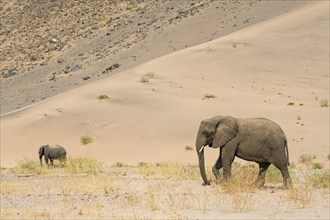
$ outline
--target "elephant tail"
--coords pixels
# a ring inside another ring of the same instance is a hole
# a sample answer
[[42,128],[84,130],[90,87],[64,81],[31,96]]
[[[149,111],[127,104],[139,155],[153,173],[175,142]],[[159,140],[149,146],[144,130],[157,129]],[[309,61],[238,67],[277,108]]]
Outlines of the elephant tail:
[[285,139],[285,150],[287,158],[287,165],[290,166],[289,154],[288,150],[288,146],[287,139]]

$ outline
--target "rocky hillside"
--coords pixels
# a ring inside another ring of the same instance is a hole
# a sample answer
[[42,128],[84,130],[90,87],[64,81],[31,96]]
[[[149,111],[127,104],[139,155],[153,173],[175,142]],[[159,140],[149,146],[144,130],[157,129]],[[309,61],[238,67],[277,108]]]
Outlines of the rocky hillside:
[[[179,4],[177,2],[149,0],[147,1],[130,1],[114,0],[100,1],[96,0],[92,1],[82,0],[62,0],[58,1],[50,0],[45,1],[37,0],[32,1],[28,0],[21,1],[3,1],[1,8],[1,31],[0,35],[1,49],[0,61],[2,62],[1,71],[3,77],[10,77],[13,68],[20,72],[28,71],[36,65],[45,65],[48,59],[70,47],[70,42],[86,38],[91,40],[106,29],[106,36],[111,36],[120,29],[124,29],[120,35],[109,44],[100,45],[100,51],[104,52],[108,50],[115,52],[114,48],[120,44],[124,47],[127,48],[146,35],[145,30],[150,27],[154,29],[160,28],[167,23],[172,23],[177,20],[191,16],[198,12],[200,8],[204,7],[211,1],[197,1],[195,2],[183,1]],[[124,26],[130,26],[126,29]],[[149,13],[153,10],[153,14]]]
[[308,3],[308,1],[224,1],[202,0],[195,1],[145,0],[126,1],[120,0],[26,0],[2,0],[0,4],[0,52],[1,114],[35,103],[97,79],[105,77],[110,73],[127,69],[157,57],[214,39],[256,23],[279,15]]

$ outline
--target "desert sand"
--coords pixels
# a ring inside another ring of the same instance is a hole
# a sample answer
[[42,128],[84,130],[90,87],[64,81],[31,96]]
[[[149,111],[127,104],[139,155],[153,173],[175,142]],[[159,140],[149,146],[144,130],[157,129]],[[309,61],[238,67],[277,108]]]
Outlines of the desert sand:
[[[288,137],[290,160],[296,162],[301,154],[315,154],[318,160],[325,162],[329,153],[329,107],[320,107],[321,100],[329,100],[329,17],[328,2],[320,2],[310,6],[250,27],[209,42],[149,61],[139,66],[78,88],[24,109],[6,114],[1,117],[1,166],[11,166],[22,157],[36,157],[37,148],[43,144],[60,144],[67,148],[69,157],[87,156],[97,159],[106,164],[112,164],[119,161],[127,163],[171,161],[196,162],[195,152],[185,153],[185,146],[194,146],[195,137],[200,121],[215,115],[231,115],[235,117],[263,117],[270,118],[281,126]],[[82,135],[90,135],[95,141],[85,146],[79,142]],[[98,100],[99,95],[107,95],[110,99]],[[210,161],[218,154],[210,150]],[[215,98],[204,99],[207,94],[215,95]],[[143,82],[142,77],[149,79]]]
[[[37,149],[44,144],[59,144],[66,147],[69,157],[91,157],[109,166],[121,161],[125,164],[175,162],[197,164],[197,157],[195,151],[185,151],[186,146],[194,147],[197,130],[201,120],[217,115],[230,115],[241,118],[264,117],[273,120],[282,127],[288,138],[290,161],[298,165],[301,155],[313,155],[316,161],[329,168],[329,108],[325,103],[329,101],[329,1],[320,1],[280,16],[202,44],[172,53],[83,86],[19,110],[1,115],[1,167],[13,167],[17,161],[25,157],[37,159]],[[260,212],[256,213],[232,214],[220,215],[226,219],[252,218],[251,219],[277,218],[284,219],[309,218],[329,219],[329,191],[318,192],[324,196],[308,209],[297,209],[291,212],[272,210],[272,214]],[[180,212],[180,218],[204,218],[213,219],[219,217],[219,213],[210,211],[207,215]],[[218,150],[206,149],[206,162],[212,165],[218,156]],[[93,138],[93,142],[86,145],[79,143],[82,135],[88,135]],[[97,99],[101,95],[107,95],[107,99]],[[198,185],[201,181],[191,183]],[[281,201],[281,196],[275,199]],[[155,218],[165,217],[161,215]]]

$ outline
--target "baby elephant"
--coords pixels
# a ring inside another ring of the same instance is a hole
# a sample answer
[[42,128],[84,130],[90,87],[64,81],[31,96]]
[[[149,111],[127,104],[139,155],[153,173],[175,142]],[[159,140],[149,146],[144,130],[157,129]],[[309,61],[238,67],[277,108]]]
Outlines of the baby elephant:
[[65,160],[67,155],[66,151],[62,146],[56,145],[54,146],[44,145],[39,148],[39,156],[41,166],[42,164],[42,156],[44,156],[45,162],[49,168],[48,159],[49,159],[51,163],[52,167],[53,165],[53,161],[54,159]]

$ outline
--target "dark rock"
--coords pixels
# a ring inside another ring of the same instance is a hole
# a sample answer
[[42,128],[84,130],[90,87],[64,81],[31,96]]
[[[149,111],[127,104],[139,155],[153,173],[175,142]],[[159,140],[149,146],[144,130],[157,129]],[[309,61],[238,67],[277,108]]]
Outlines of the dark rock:
[[50,78],[49,81],[51,81],[55,80],[56,76],[56,73],[53,73]]
[[115,69],[120,67],[120,64],[116,63],[114,64],[109,67],[108,67],[103,71],[101,72],[104,74],[110,72]]
[[91,78],[88,76],[81,78],[84,80],[89,80]]

